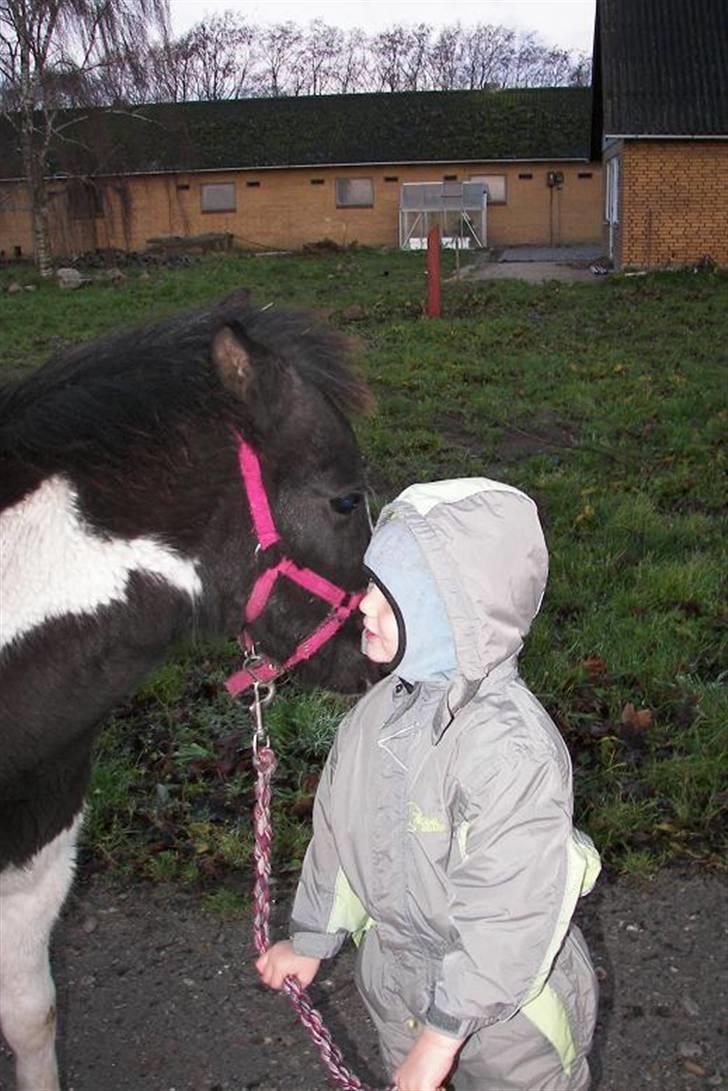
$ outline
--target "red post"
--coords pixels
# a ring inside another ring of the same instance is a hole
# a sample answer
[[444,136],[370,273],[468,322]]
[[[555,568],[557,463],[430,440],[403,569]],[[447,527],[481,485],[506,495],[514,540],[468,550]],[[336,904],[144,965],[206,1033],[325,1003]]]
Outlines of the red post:
[[440,254],[440,231],[438,226],[433,226],[429,232],[427,238],[427,267],[428,287],[427,314],[429,318],[439,318],[441,314]]

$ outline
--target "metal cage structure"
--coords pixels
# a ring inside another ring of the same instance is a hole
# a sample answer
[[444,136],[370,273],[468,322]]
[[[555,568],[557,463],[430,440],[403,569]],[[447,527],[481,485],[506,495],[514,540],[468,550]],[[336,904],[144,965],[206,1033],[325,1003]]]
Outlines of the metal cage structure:
[[399,225],[399,240],[401,249],[426,249],[428,233],[434,225],[440,228],[441,246],[453,249],[485,249],[487,245],[487,185],[482,182],[444,181],[446,182],[403,183],[400,192]]

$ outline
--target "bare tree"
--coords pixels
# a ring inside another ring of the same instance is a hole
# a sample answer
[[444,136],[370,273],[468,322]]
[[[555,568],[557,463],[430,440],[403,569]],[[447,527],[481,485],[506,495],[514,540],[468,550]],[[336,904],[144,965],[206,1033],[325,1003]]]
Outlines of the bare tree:
[[371,89],[370,68],[368,61],[368,38],[361,29],[353,29],[345,36],[341,49],[333,87],[335,93],[349,93]]
[[432,43],[427,60],[430,84],[434,89],[445,90],[454,90],[463,87],[464,45],[465,33],[461,25],[457,23],[443,28]]
[[590,55],[580,52],[571,56],[571,67],[568,81],[570,86],[589,87],[592,80],[592,61]]
[[300,76],[302,89],[299,93],[318,95],[332,92],[336,82],[336,74],[340,66],[344,45],[344,34],[340,29],[329,25],[318,19],[308,25],[301,48],[298,52],[295,66]]
[[541,46],[535,34],[526,33],[518,37],[512,56],[504,85],[509,87],[520,88],[535,86],[538,80],[545,47]]
[[49,276],[52,270],[48,231],[48,200],[45,183],[51,141],[68,139],[67,130],[77,119],[60,120],[59,109],[68,104],[67,89],[73,83],[76,95],[80,95],[111,56],[130,55],[139,42],[147,40],[150,29],[157,28],[166,34],[168,23],[167,0],[0,0],[0,75],[12,107],[4,112],[18,134],[24,173],[28,183],[34,237],[35,259],[42,276]]
[[290,79],[291,68],[302,45],[302,32],[293,22],[271,25],[262,30],[259,42],[261,73],[261,84],[263,93],[275,97],[286,94],[287,89],[286,84]]
[[423,90],[427,85],[427,62],[431,46],[432,28],[427,24],[421,23],[409,28],[406,50],[402,59],[402,64],[404,80],[404,89],[412,91]]
[[482,90],[493,88],[501,88],[507,85],[516,49],[516,34],[512,29],[498,25],[478,24],[468,30],[463,51],[463,63],[465,84],[469,89]]
[[389,91],[420,90],[426,82],[427,59],[432,31],[428,25],[420,24],[414,27],[397,25],[374,36],[370,41],[370,49],[378,87]]
[[183,36],[173,41],[167,40],[148,49],[142,61],[144,72],[143,83],[145,88],[143,100],[151,102],[183,102],[193,99],[197,75],[197,61],[193,36],[189,32]]
[[210,101],[247,97],[256,79],[254,53],[255,29],[229,9],[220,15],[215,15],[196,24],[186,37],[186,48],[192,60],[193,73],[188,95],[193,98]]

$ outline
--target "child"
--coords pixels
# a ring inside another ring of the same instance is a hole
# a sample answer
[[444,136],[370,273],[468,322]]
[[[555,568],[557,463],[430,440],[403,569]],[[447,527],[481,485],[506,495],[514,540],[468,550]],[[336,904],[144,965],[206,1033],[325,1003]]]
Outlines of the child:
[[342,722],[317,791],[313,833],[294,904],[290,940],[276,944],[255,963],[263,983],[279,989],[288,974],[308,986],[323,959],[334,956],[350,933],[360,942],[355,978],[379,1033],[382,1055],[399,1091],[434,1091],[448,1080],[455,1091],[585,1091],[590,1082],[587,1060],[597,1007],[597,983],[584,941],[571,919],[578,897],[590,890],[600,866],[592,841],[572,828],[572,770],[566,748],[551,719],[517,675],[517,656],[542,599],[547,577],[547,553],[534,502],[513,487],[477,478],[413,485],[383,510],[364,560],[372,581],[362,604],[365,654],[373,661],[390,665],[392,674],[372,688]]

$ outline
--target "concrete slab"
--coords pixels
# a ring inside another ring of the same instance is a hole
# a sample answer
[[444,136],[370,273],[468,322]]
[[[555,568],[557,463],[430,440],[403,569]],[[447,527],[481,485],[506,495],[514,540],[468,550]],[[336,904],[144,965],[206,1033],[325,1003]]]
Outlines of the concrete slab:
[[522,261],[524,262],[487,262],[467,266],[461,269],[460,276],[452,279],[469,280],[501,280],[514,279],[534,283],[543,283],[547,281],[558,281],[564,283],[587,283],[605,282],[609,277],[594,275],[588,266],[579,266],[560,264],[553,262]]
[[568,265],[575,264],[588,264],[603,256],[603,247],[599,244],[587,244],[571,246],[521,246],[505,248],[499,259],[500,263],[511,262],[549,262]]

